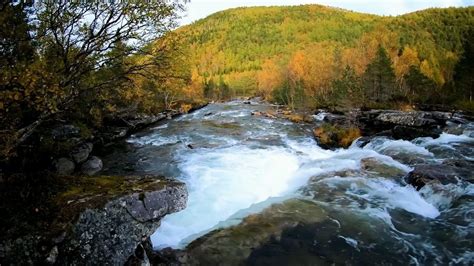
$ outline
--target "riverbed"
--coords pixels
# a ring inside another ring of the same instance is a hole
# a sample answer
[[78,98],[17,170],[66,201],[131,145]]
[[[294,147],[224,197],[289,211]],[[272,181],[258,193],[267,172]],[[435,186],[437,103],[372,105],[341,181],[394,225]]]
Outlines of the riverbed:
[[[383,137],[375,138],[363,147],[357,141],[349,149],[325,150],[318,146],[312,136],[311,130],[323,117],[315,115],[313,124],[296,124],[284,119],[275,119],[251,115],[256,111],[264,112],[275,111],[278,107],[263,103],[245,104],[239,101],[210,105],[193,113],[166,121],[129,138],[104,159],[106,175],[118,173],[161,175],[173,177],[186,183],[189,193],[187,209],[164,218],[159,229],[151,238],[155,249],[159,250],[164,248],[185,249],[191,242],[195,250],[198,245],[206,246],[198,252],[205,253],[209,250],[219,250],[222,263],[228,259],[245,261],[253,264],[279,262],[303,264],[314,262],[370,263],[372,258],[380,262],[422,264],[472,264],[474,260],[474,185],[465,181],[455,187],[425,188],[419,191],[404,182],[403,177],[418,164],[438,164],[448,159],[462,160],[471,163],[474,158],[474,140],[471,126],[467,126],[462,135],[443,134],[438,138],[419,138],[412,141],[394,140]],[[226,245],[234,250],[243,249],[239,255],[226,256]],[[247,237],[244,232],[235,237],[235,230],[248,231],[250,223],[254,232]],[[221,247],[209,245],[219,236]]]

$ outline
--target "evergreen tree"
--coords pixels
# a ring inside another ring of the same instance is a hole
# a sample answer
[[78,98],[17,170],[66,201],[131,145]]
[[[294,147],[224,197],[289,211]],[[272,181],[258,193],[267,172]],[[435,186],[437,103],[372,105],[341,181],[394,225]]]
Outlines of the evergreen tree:
[[408,73],[405,78],[405,83],[407,87],[408,91],[408,99],[413,103],[423,103],[429,100],[434,91],[436,87],[436,83],[422,73],[421,73],[420,69],[414,66],[411,66]]
[[396,87],[396,78],[392,64],[391,60],[386,50],[381,46],[379,46],[376,56],[372,63],[369,64],[364,74],[363,79],[363,84],[367,91],[369,98],[374,101],[379,102],[384,102],[390,100],[394,94]]
[[473,101],[474,85],[474,30],[471,30],[468,34],[468,36],[464,42],[464,52],[460,60],[455,69],[455,73],[454,78],[455,89],[459,96],[464,100]]
[[337,79],[332,82],[332,94],[328,97],[330,100],[330,105],[334,107],[339,105],[340,106],[362,106],[365,101],[365,95],[363,90],[360,84],[360,78],[356,74],[353,68],[346,66],[343,71],[341,78]]

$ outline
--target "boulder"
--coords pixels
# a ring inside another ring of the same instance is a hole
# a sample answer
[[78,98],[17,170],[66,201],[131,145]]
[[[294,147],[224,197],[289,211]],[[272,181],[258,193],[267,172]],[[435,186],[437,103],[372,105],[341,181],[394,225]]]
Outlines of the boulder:
[[422,188],[426,185],[431,183],[435,183],[444,185],[453,184],[457,184],[463,179],[472,179],[472,175],[470,172],[460,168],[447,165],[431,165],[425,164],[416,166],[414,170],[409,173],[405,178],[406,183],[410,184],[418,190]]
[[319,146],[325,149],[344,148],[348,148],[352,143],[355,140],[361,136],[360,130],[355,127],[347,127],[336,125],[327,124],[323,124],[322,126],[313,129],[313,135]]
[[86,161],[93,149],[93,145],[92,143],[84,142],[86,143],[82,143],[73,148],[73,149],[70,154],[71,158],[77,163],[79,164],[85,161]]
[[[53,196],[49,207],[51,216],[42,216],[44,220],[37,223],[21,227],[15,232],[4,232],[0,239],[0,264],[5,265],[41,265],[45,264],[68,265],[123,265],[135,254],[140,244],[157,230],[163,217],[168,214],[179,211],[185,208],[187,200],[187,192],[184,183],[160,177],[151,176],[143,177],[83,177],[78,176],[59,179],[67,186]],[[146,261],[146,257],[140,257]]]
[[442,132],[443,131],[439,128],[421,127],[399,126],[395,126],[390,132],[391,132],[390,136],[395,139],[412,140],[416,138],[423,137],[427,137],[438,138]]
[[54,168],[56,173],[61,176],[71,175],[74,171],[75,170],[75,166],[74,162],[69,159],[62,157],[63,158],[56,159],[53,163]]
[[377,116],[376,120],[386,123],[403,126],[422,127],[426,127],[435,126],[440,123],[430,117],[426,118],[425,113],[423,112],[408,112],[394,111],[392,112],[388,112],[382,113]]
[[412,140],[419,137],[430,137],[437,138],[442,132],[441,128],[445,126],[452,115],[451,113],[443,112],[432,112],[414,111],[408,112],[391,110],[387,111],[383,110],[372,110],[358,113],[356,121],[364,136],[369,136],[382,134],[397,139]]
[[376,158],[371,157],[369,158],[363,158],[361,161],[361,169],[375,174],[375,175],[385,177],[403,177],[406,173],[406,172],[399,168],[389,165],[386,164],[376,159]]
[[87,175],[91,176],[97,173],[102,170],[103,164],[101,159],[95,156],[93,156],[81,165],[81,172]]

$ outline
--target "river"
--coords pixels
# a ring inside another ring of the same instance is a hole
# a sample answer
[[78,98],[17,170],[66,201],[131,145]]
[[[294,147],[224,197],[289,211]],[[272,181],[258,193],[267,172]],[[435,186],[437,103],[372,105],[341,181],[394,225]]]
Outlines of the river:
[[[221,104],[212,104],[193,113],[163,123],[131,137],[112,153],[104,158],[106,174],[122,173],[172,176],[187,183],[189,194],[188,206],[185,210],[165,217],[159,229],[152,237],[154,248],[159,249],[167,247],[182,249],[195,240],[218,228],[248,228],[249,223],[261,223],[262,233],[268,224],[280,223],[280,229],[271,231],[242,256],[251,254],[250,262],[262,262],[262,258],[302,264],[313,257],[325,261],[371,263],[371,258],[389,263],[474,264],[474,185],[467,183],[453,187],[444,186],[435,190],[427,187],[419,191],[404,183],[403,178],[418,163],[436,164],[448,159],[460,159],[471,163],[474,158],[474,140],[472,130],[466,129],[465,134],[457,136],[444,133],[437,139],[421,138],[412,141],[392,140],[382,137],[376,138],[362,148],[355,143],[350,148],[331,151],[318,147],[311,134],[312,125],[294,123],[281,119],[273,119],[250,115],[254,111],[268,111],[277,108],[267,104],[246,104],[237,101]],[[232,234],[225,235],[225,229],[220,231],[230,244],[245,240],[232,238]],[[293,244],[288,247],[289,239],[299,242],[297,250]],[[367,170],[367,162],[377,162],[373,167]],[[323,117],[315,116],[315,124]],[[256,219],[242,221],[250,216]],[[269,239],[271,234],[280,236]],[[224,253],[221,261],[227,260]],[[248,241],[256,237],[257,231]],[[280,220],[275,220],[277,212]]]

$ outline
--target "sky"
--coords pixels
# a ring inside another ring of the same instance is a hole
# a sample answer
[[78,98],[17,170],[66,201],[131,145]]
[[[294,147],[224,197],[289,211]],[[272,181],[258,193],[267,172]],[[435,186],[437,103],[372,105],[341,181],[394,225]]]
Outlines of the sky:
[[248,6],[263,6],[313,4],[319,4],[333,6],[360,12],[382,15],[398,15],[432,7],[452,7],[467,6],[474,5],[474,0],[192,0],[187,5],[187,10],[181,22],[182,26],[188,24],[194,21],[208,16],[213,13],[230,8]]

